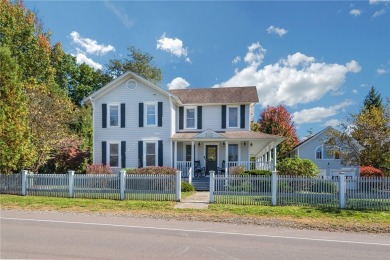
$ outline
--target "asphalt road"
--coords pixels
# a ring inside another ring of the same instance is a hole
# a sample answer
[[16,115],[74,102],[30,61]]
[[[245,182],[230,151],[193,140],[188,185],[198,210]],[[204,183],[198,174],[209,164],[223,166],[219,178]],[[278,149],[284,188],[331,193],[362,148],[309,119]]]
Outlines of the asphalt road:
[[261,227],[257,226],[199,222],[183,222],[185,221],[147,219],[131,217],[104,216],[50,212],[31,212],[2,210],[0,219],[1,243],[0,258],[75,259],[290,259],[333,259],[390,259],[390,235],[375,235],[328,232]]

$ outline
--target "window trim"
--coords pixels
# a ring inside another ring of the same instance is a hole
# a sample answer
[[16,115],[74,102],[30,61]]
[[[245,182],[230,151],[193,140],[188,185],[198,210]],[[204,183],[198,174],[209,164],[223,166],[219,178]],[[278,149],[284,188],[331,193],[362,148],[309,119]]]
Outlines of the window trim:
[[237,161],[240,161],[240,144],[236,143],[229,143],[228,146],[228,152],[227,159],[228,157],[228,162],[236,162],[234,161],[230,161],[229,158],[229,146],[233,145],[236,146],[237,146]]
[[[338,157],[340,158],[336,158],[336,153],[333,154],[333,158],[324,158],[324,155],[326,152],[324,148],[324,144],[320,144],[322,145],[317,146],[315,150],[315,159],[318,160],[341,160],[340,156],[341,150],[342,149],[338,146],[335,146],[336,149],[335,150],[339,151],[339,155]],[[319,158],[317,157],[317,153],[318,149],[322,149],[320,150],[321,154],[321,158]]]
[[[121,108],[119,103],[109,103],[111,104],[107,104],[107,118],[109,122],[108,122],[107,126],[110,127],[115,128],[119,128],[121,125],[121,112],[120,110]],[[111,125],[111,107],[113,107],[116,106],[117,108],[117,120],[118,124],[116,125]]]
[[[152,140],[143,140],[143,151],[144,149],[143,156],[143,167],[158,166],[158,160],[159,156],[158,151],[158,141]],[[147,148],[146,150],[147,144],[151,144],[152,142],[155,146],[155,165],[147,165]]]
[[[195,106],[187,106],[189,107],[184,107],[184,129],[197,129],[197,107]],[[194,111],[194,126],[192,127],[188,127],[187,124],[187,112],[189,109],[193,109]]]
[[[107,142],[107,163],[108,161],[107,165],[108,165],[112,168],[120,168],[121,160],[121,143],[117,141],[109,141],[111,142]],[[110,161],[111,155],[111,145],[115,144],[118,145],[118,165],[116,166],[112,166],[111,163],[111,159]]]
[[[158,107],[157,102],[145,102],[144,105],[144,126],[147,127],[154,127],[158,125]],[[147,106],[151,106],[150,105],[154,106],[155,115],[154,116],[154,124],[148,124],[148,111]]]
[[[236,105],[228,105],[226,109],[227,110],[226,113],[226,127],[229,128],[240,128],[240,106]],[[237,126],[230,126],[230,108],[236,108],[237,112]]]

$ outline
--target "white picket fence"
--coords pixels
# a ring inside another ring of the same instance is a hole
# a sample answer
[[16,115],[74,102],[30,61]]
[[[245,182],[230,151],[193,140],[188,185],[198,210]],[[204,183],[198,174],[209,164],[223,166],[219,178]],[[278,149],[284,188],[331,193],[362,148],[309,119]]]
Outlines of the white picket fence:
[[66,174],[29,174],[23,170],[21,174],[5,175],[0,173],[0,193],[25,195],[40,196],[82,198],[113,199],[120,200],[130,199],[137,200],[172,201],[181,201],[181,172],[177,170],[176,175],[139,175],[127,174],[123,171],[118,174],[101,174],[97,175],[87,174],[74,174],[73,170]]
[[340,175],[339,178],[309,177],[279,176],[274,171],[272,176],[243,176],[235,175],[225,176],[210,174],[210,203],[256,205],[285,205],[312,206],[355,209],[382,210],[390,210],[390,178],[355,177],[346,179],[344,175]]

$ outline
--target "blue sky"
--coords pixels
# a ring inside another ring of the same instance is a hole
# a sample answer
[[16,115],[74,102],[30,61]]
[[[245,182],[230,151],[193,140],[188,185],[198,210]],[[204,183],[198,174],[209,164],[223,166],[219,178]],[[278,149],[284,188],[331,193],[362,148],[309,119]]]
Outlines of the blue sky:
[[268,105],[273,106],[284,104],[293,116],[298,135],[303,138],[309,130],[317,132],[330,125],[335,126],[349,113],[358,113],[371,86],[376,88],[384,99],[390,95],[390,1],[371,0],[367,1],[255,1],[242,2],[236,1],[155,1],[25,1],[27,8],[37,11],[46,29],[52,32],[52,43],[60,41],[65,51],[77,57],[78,62],[84,62],[96,68],[104,68],[110,58],[122,58],[128,54],[127,47],[133,46],[152,55],[154,64],[163,71],[162,88],[187,88],[241,86],[257,86],[260,101],[256,108],[254,119],[258,120],[261,109]]

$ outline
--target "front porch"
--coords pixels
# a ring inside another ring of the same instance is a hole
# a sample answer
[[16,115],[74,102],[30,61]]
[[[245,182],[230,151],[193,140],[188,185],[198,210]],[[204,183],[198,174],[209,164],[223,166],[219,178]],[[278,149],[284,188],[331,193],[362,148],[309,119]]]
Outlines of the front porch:
[[221,174],[227,175],[234,174],[238,166],[243,167],[244,170],[252,170],[256,169],[263,170],[275,170],[276,166],[276,146],[285,139],[282,137],[257,132],[247,131],[242,131],[216,132],[212,130],[207,130],[203,132],[190,133],[188,132],[175,134],[172,138],[173,144],[173,164],[176,169],[182,171],[182,179],[191,183],[199,176],[208,176],[210,171],[214,171],[216,175]]

